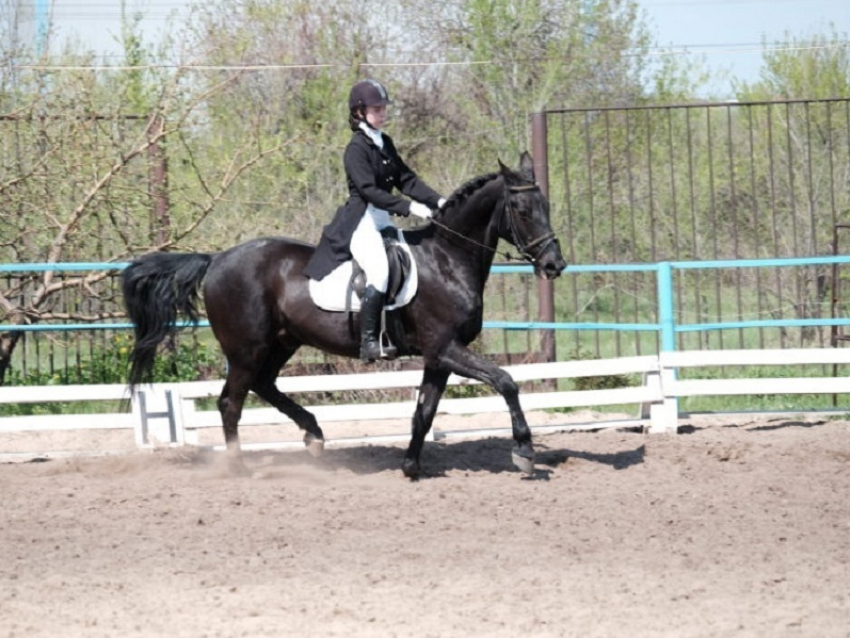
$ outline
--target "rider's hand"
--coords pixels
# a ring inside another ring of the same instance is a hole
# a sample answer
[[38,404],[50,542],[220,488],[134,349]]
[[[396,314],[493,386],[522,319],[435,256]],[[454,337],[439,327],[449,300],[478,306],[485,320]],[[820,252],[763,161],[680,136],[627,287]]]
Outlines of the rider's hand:
[[447,200],[443,197],[441,197],[438,202],[438,206],[437,204],[438,209],[442,209]]
[[415,201],[411,201],[409,210],[410,214],[412,214],[423,219],[429,219],[432,217],[432,213],[431,209],[427,206],[421,203]]

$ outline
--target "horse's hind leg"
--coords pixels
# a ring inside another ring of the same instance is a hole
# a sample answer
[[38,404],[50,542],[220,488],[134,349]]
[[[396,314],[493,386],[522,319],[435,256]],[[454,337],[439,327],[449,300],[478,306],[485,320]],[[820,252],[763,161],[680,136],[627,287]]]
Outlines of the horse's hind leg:
[[294,353],[296,349],[276,352],[276,356],[270,357],[262,367],[252,387],[254,392],[297,424],[299,428],[305,431],[304,442],[310,454],[315,457],[321,456],[324,448],[324,435],[314,415],[279,390],[275,384],[279,371]]
[[274,381],[259,383],[254,388],[254,392],[292,420],[304,431],[304,442],[311,455],[315,457],[321,456],[324,448],[324,438],[323,433],[314,415],[276,388]]
[[242,459],[238,430],[238,425],[241,418],[243,406],[252,382],[253,375],[250,371],[229,365],[225,382],[217,403],[222,421],[229,465],[232,472],[239,474],[243,474],[247,472]]
[[416,480],[420,474],[420,457],[426,435],[430,430],[439,402],[444,392],[449,375],[448,371],[426,365],[413,418],[411,440],[403,461],[402,468],[404,475],[412,480]]

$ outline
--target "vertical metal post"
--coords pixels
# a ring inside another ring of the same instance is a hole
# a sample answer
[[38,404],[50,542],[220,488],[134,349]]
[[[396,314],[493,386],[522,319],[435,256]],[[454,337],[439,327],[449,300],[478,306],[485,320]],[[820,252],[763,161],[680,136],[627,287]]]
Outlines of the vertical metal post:
[[[548,173],[548,160],[547,121],[545,112],[537,112],[532,114],[531,128],[532,146],[532,155],[535,178],[545,197],[549,198]],[[538,320],[542,322],[553,323],[555,315],[554,308],[554,290],[552,281],[540,279],[538,283]],[[540,352],[541,360],[547,362],[552,362],[556,360],[556,354],[555,333],[553,329],[541,330]]]
[[661,335],[661,351],[672,351],[676,350],[675,331],[675,314],[673,298],[672,266],[670,262],[660,262],[658,266],[657,274],[658,310],[658,316]]
[[159,113],[150,120],[148,133],[152,140],[148,150],[149,162],[149,176],[153,210],[152,228],[153,232],[152,240],[159,244],[163,244],[167,242],[170,232],[170,224],[169,211],[170,205],[168,193],[167,157],[161,143],[165,124],[163,117]]
[[656,433],[671,432],[676,433],[678,422],[678,397],[670,389],[675,383],[677,376],[677,369],[665,366],[664,352],[672,352],[676,350],[675,329],[675,313],[673,291],[672,266],[670,262],[660,262],[657,267],[658,321],[661,334],[661,350],[658,357],[661,363],[658,381],[662,390],[663,399],[661,403],[655,403],[650,406],[650,432]]
[[[840,276],[838,263],[833,263],[831,269],[831,319],[838,319],[839,313],[838,305],[840,301]],[[835,257],[840,254],[839,247],[839,231],[843,229],[850,229],[850,224],[844,223],[837,223],[833,225],[833,232],[832,253]],[[841,341],[848,341],[848,337],[841,332],[840,327],[836,325],[830,326],[831,336],[830,342],[832,347],[838,347]],[[833,377],[838,377],[838,364],[833,364],[832,369]],[[831,400],[834,407],[838,405],[838,396],[834,393]]]

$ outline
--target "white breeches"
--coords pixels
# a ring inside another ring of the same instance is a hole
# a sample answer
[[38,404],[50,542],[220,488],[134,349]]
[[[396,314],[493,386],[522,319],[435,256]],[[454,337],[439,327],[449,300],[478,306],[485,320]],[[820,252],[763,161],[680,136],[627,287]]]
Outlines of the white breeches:
[[385,293],[388,287],[389,269],[383,239],[380,233],[381,229],[392,225],[387,211],[375,208],[370,204],[353,234],[350,245],[351,253],[365,273],[367,286],[371,285],[381,293]]

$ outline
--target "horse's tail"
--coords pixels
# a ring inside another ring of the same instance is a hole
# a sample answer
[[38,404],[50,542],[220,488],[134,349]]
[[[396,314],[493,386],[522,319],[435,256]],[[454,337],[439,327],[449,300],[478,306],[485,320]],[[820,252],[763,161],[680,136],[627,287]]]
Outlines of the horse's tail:
[[183,314],[192,322],[197,322],[199,318],[197,304],[200,285],[212,260],[212,255],[197,253],[151,253],[132,261],[122,274],[122,287],[125,306],[129,317],[134,326],[135,340],[130,356],[129,387],[131,392],[139,385],[152,380],[152,374],[158,347],[167,337],[174,337],[180,329],[176,322],[179,314]]

